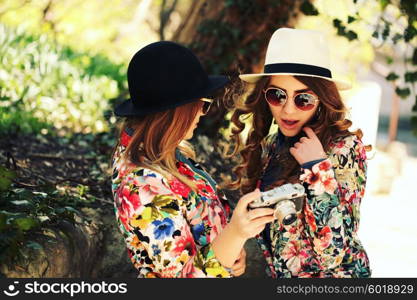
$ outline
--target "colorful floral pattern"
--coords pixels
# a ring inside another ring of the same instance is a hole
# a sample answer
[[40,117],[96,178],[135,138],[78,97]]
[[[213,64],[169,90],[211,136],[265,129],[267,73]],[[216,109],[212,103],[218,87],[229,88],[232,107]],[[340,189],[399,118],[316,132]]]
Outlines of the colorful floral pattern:
[[126,242],[128,254],[132,262],[139,272],[138,277],[145,277],[149,278],[158,277],[231,277],[230,273],[217,260],[211,247],[211,243],[226,225],[228,216],[228,206],[224,198],[219,196],[205,178],[197,173],[188,165],[182,162],[177,163],[178,171],[196,183],[198,189],[198,193],[193,192],[190,188],[174,177],[166,179],[161,173],[125,162],[122,156],[130,140],[130,136],[123,132],[121,139],[121,144],[116,151],[113,160],[113,173],[112,188],[115,206],[115,212],[119,227]]
[[[371,274],[368,257],[357,235],[360,217],[359,213],[360,203],[365,191],[366,177],[366,152],[360,139],[353,134],[344,138],[339,138],[331,144],[327,159],[315,164],[311,169],[302,169],[302,173],[299,179],[306,189],[307,195],[303,208],[296,221],[290,225],[284,225],[276,221],[271,224],[269,233],[271,238],[270,245],[261,233],[257,238],[269,266],[268,272],[273,278],[282,277],[369,277]],[[274,146],[272,142],[267,142],[264,151],[264,161],[268,161],[268,156]],[[269,137],[266,141],[274,141],[276,137]]]

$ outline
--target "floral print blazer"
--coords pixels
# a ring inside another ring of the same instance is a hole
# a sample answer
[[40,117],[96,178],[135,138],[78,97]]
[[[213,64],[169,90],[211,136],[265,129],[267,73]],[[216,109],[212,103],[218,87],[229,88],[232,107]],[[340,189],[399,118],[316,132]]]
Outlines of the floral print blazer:
[[174,177],[167,178],[152,170],[136,166],[123,160],[122,156],[131,139],[127,132],[123,132],[120,143],[113,157],[113,170],[112,189],[115,207],[115,212],[119,228],[125,240],[129,257],[139,272],[138,277],[231,277],[229,270],[223,267],[216,258],[210,244],[226,225],[229,212],[229,208],[224,198],[219,196],[207,178],[194,171],[199,165],[188,159],[188,164],[181,161],[177,162],[178,171],[196,183],[198,189],[198,193],[193,192],[189,187]]
[[[301,169],[300,181],[306,189],[307,196],[302,211],[295,222],[290,225],[284,225],[276,221],[267,226],[269,238],[265,238],[265,232],[257,238],[269,267],[267,271],[273,278],[282,277],[369,277],[371,273],[367,255],[357,235],[358,231],[360,216],[359,212],[361,200],[365,191],[367,162],[364,145],[355,134],[336,140],[332,143],[326,159],[316,163],[311,168]],[[268,162],[271,151],[276,145],[276,134],[265,143],[264,152],[264,159]]]

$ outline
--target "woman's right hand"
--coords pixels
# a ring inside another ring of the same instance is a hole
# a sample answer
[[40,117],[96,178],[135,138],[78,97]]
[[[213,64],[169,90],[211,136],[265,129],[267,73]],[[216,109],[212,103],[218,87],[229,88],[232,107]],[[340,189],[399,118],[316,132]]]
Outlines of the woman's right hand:
[[260,208],[248,210],[248,204],[253,201],[261,197],[261,193],[259,189],[253,190],[253,192],[246,194],[240,198],[237,205],[234,210],[230,223],[229,223],[235,233],[242,238],[247,239],[254,237],[258,234],[264,229],[266,224],[272,222],[274,219],[274,215],[273,217],[274,210],[270,208]]

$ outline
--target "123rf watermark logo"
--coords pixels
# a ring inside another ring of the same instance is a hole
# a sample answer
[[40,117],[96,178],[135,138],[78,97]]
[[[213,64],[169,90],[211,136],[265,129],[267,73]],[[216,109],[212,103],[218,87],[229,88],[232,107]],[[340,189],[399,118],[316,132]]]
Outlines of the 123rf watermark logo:
[[8,285],[7,289],[3,291],[5,295],[12,297],[17,295],[21,292],[17,289],[17,285],[20,283],[18,281],[14,281],[13,284]]
[[37,282],[36,280],[32,282],[27,282],[23,284],[19,284],[19,281],[15,281],[6,288],[3,292],[6,296],[13,297],[21,293],[22,294],[65,294],[73,297],[78,294],[127,294],[127,283],[109,283],[102,281],[99,283],[92,283],[81,281],[82,282],[64,283]]

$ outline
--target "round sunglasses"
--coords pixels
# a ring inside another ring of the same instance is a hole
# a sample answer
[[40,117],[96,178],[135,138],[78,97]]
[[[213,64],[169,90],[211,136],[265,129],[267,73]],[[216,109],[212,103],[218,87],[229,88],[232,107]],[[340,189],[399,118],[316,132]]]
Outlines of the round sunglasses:
[[[264,95],[266,100],[270,105],[275,106],[281,106],[285,105],[285,104],[288,99],[287,93],[283,90],[275,87],[271,87],[264,90]],[[296,94],[293,98],[295,105],[299,110],[306,111],[313,109],[318,101],[318,97],[312,94],[304,92],[302,93]]]

